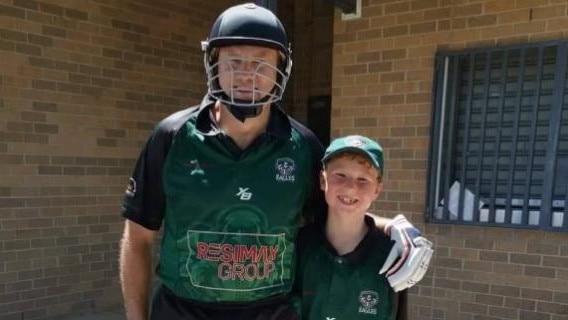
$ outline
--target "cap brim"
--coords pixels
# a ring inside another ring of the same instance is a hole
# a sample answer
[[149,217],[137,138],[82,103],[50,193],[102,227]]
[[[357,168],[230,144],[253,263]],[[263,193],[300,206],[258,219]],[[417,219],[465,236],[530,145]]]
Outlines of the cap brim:
[[346,152],[352,153],[356,153],[365,156],[376,169],[382,174],[382,169],[377,161],[374,159],[372,154],[367,151],[364,150],[356,147],[352,147],[346,146],[325,155],[324,156],[321,161],[325,164],[328,160],[338,154]]

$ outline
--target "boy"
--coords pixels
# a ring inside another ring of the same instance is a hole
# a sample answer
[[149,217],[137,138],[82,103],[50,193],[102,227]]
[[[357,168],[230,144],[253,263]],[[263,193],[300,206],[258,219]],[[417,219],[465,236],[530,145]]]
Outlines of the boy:
[[298,241],[298,273],[296,279],[296,292],[301,295],[302,305],[302,319],[332,319],[336,320],[375,319],[387,320],[406,319],[405,301],[406,291],[397,294],[391,287],[386,276],[378,274],[375,266],[380,265],[385,261],[392,246],[390,238],[376,228],[372,217],[366,213],[372,203],[381,194],[384,168],[383,153],[380,145],[368,138],[361,136],[347,136],[333,141],[327,149],[322,160],[323,166],[320,176],[320,187],[325,193],[325,199],[328,205],[327,220],[323,223],[310,225],[300,230]]

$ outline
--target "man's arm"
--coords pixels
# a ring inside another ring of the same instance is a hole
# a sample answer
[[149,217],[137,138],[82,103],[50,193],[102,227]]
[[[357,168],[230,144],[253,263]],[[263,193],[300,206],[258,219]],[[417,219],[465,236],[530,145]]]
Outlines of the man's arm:
[[148,316],[150,289],[150,282],[152,278],[152,259],[153,245],[158,231],[149,230],[130,220],[126,219],[124,229],[123,237],[121,242],[120,259],[120,275],[121,285],[127,320],[147,320]]

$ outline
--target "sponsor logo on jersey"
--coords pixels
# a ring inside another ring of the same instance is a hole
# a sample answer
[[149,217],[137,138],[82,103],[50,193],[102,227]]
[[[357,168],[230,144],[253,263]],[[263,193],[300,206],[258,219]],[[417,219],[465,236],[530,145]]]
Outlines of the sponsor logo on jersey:
[[276,160],[275,166],[276,170],[276,181],[283,182],[294,182],[295,178],[296,166],[294,160],[290,158],[281,158]]
[[136,193],[136,181],[133,179],[135,178],[130,178],[125,191],[126,195],[130,197],[134,197]]
[[269,288],[283,286],[286,277],[285,270],[285,257],[289,255],[286,251],[285,234],[263,234],[207,231],[199,230],[188,230],[186,239],[189,251],[185,267],[186,271],[181,274],[189,276],[192,286],[216,290],[229,291],[240,291],[261,290]]
[[276,270],[275,260],[278,256],[278,245],[244,245],[197,242],[197,254],[196,258],[200,260],[218,262],[217,277],[222,280],[233,280],[250,281],[268,279],[272,277]]
[[373,315],[377,314],[377,310],[375,307],[379,302],[379,297],[377,292],[369,290],[365,290],[360,293],[360,294],[358,299],[360,303],[359,309],[359,313],[369,314],[373,314]]
[[235,194],[240,200],[247,201],[251,199],[253,194],[248,190],[251,188],[247,188],[239,187],[239,191]]

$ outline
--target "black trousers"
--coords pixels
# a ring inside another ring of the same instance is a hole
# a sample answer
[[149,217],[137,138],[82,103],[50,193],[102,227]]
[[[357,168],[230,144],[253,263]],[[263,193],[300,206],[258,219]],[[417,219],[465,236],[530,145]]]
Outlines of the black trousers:
[[225,319],[238,320],[299,320],[297,313],[286,296],[281,296],[257,302],[242,304],[225,304],[203,303],[179,297],[175,295],[167,288],[162,285],[157,291],[152,301],[151,320],[221,320]]

